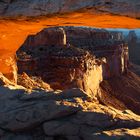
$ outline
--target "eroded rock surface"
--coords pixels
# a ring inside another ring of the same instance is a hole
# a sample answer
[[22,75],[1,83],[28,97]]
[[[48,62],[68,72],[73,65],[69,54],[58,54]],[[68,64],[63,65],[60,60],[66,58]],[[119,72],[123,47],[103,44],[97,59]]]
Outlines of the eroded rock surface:
[[43,88],[41,89],[51,90],[50,85],[44,82],[38,77],[30,77],[25,73],[24,73],[20,75],[19,74],[17,80],[17,84],[22,86],[28,89],[38,89],[36,88],[40,89]]
[[128,16],[136,18],[139,18],[140,16],[140,4],[139,0],[132,0],[134,1],[128,0],[79,0],[75,1],[69,0],[55,0],[51,1],[47,0],[28,0],[24,1],[18,0],[1,0],[0,3],[0,15],[3,17],[10,17],[31,16],[35,16],[48,15],[52,14],[69,12],[77,10],[84,8],[93,8],[95,11],[100,12],[107,12],[115,14]]
[[117,110],[113,108],[102,105],[96,100],[90,100],[86,93],[79,89],[74,89],[63,91],[54,91],[50,92],[43,90],[36,90],[32,91],[32,94],[27,93],[24,89],[14,89],[12,90],[8,87],[0,87],[0,109],[1,107],[0,116],[0,139],[5,140],[14,140],[18,139],[33,140],[55,140],[53,139],[60,140],[58,139],[75,140],[91,140],[95,138],[100,140],[105,138],[107,139],[116,140],[119,138],[138,139],[139,137],[140,117],[129,110]]
[[128,49],[127,44],[124,43],[122,34],[118,32],[108,32],[105,30],[95,29],[84,27],[56,27],[47,29],[46,29],[34,36],[29,36],[22,46],[17,52],[18,70],[19,74],[17,80],[18,85],[14,82],[9,80],[7,75],[0,74],[0,139],[3,140],[82,140],[91,140],[95,139],[100,140],[113,140],[124,139],[129,140],[140,139],[140,135],[139,131],[140,127],[140,118],[139,114],[140,104],[140,100],[139,96],[140,92],[140,80],[138,76],[128,70]]
[[29,36],[22,46],[21,46],[17,52],[18,62],[17,60],[18,66],[18,72],[21,73],[26,72],[30,76],[39,76],[46,82],[54,89],[59,89],[80,88],[90,94],[95,95],[99,92],[99,85],[102,80],[120,76],[127,71],[128,63],[128,49],[127,44],[124,43],[122,34],[119,32],[109,32],[105,30],[86,27],[79,27],[67,26],[65,27],[57,27],[47,28],[43,30],[37,34],[33,36]]
[[[102,87],[104,92],[100,95],[100,98],[103,103],[116,107],[121,108],[119,107],[124,107],[124,105],[128,108],[134,112],[138,114],[140,114],[140,97],[139,99],[140,91],[140,86],[139,82],[140,82],[139,76],[136,75],[130,71],[129,71],[127,75],[124,75],[118,78],[111,79],[106,81],[104,81],[101,83],[101,87]],[[116,97],[114,98],[120,101],[120,102],[114,100],[113,97]],[[121,80],[121,85],[120,83]],[[115,102],[112,102],[113,101]]]

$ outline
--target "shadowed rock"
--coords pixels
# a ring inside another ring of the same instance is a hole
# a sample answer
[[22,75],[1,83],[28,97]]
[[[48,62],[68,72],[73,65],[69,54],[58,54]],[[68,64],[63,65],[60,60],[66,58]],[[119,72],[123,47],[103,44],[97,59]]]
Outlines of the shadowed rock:
[[[132,139],[137,138],[139,134],[134,132],[139,132],[140,122],[140,117],[132,112],[128,110],[121,111],[113,108],[101,105],[97,100],[93,100],[88,98],[85,92],[79,89],[72,89],[64,91],[51,91],[49,92],[45,90],[34,90],[30,94],[23,88],[13,86],[5,87],[0,87],[0,128],[3,130],[0,130],[0,138],[3,140],[7,140],[26,139],[32,140],[36,139],[40,140],[47,139],[60,139],[64,138],[67,140],[76,139],[80,139],[82,138],[86,140],[94,138],[99,139],[104,137],[105,138],[112,139],[123,138],[123,137]],[[130,135],[133,134],[133,137]]]
[[0,113],[1,117],[0,122],[0,127],[4,129],[9,130],[13,132],[21,131],[25,131],[33,128],[36,127],[42,123],[42,122],[67,116],[72,114],[80,110],[80,107],[72,106],[75,104],[71,105],[66,105],[66,101],[65,103],[57,101],[41,101],[33,102],[35,101],[31,101],[29,102],[28,102],[17,104],[17,106],[13,106],[11,110],[8,109],[8,106],[6,111],[1,111]]
[[37,76],[41,77],[44,81],[48,83],[52,89],[59,89],[80,88],[92,95],[96,95],[99,90],[99,85],[102,80],[120,76],[127,71],[128,63],[128,49],[127,44],[124,43],[122,34],[119,32],[109,32],[105,30],[101,29],[97,29],[86,27],[81,27],[66,26],[62,27],[57,27],[47,28],[43,30],[37,34],[33,36],[29,36],[21,47],[17,50],[18,64],[18,73],[26,72],[30,76]]
[[92,8],[96,11],[99,12],[108,12],[114,14],[129,16],[131,17],[138,18],[140,17],[139,2],[139,0],[132,1],[130,0],[106,0],[97,0],[99,1],[93,0],[88,0],[84,1],[80,0],[75,1],[67,0],[56,0],[52,1],[46,0],[47,1],[41,0],[34,0],[36,1],[30,0],[23,1],[17,0],[1,0],[0,3],[0,12],[1,16],[6,17],[13,17],[28,16],[26,17],[33,16],[37,16],[48,15],[58,13],[62,14],[60,13],[70,12],[82,9],[83,8]]

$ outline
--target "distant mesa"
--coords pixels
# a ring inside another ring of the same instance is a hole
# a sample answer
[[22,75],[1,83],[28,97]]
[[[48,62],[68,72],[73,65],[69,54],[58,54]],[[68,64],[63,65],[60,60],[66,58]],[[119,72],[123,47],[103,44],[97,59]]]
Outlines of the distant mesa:
[[131,31],[129,31],[129,33],[127,37],[128,42],[131,44],[136,44],[138,39],[136,32],[133,30]]
[[140,50],[140,43],[139,34],[137,33],[136,35],[136,31],[132,30],[131,30],[128,35],[126,39],[128,43],[129,49],[130,61],[135,64],[140,65],[140,54],[139,56]]

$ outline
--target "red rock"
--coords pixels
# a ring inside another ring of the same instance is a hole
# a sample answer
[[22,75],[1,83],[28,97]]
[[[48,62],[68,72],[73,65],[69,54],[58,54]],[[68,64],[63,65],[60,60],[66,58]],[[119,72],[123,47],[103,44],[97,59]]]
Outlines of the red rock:
[[89,93],[95,94],[98,92],[99,84],[102,80],[102,79],[106,79],[119,76],[123,74],[127,70],[128,60],[128,51],[127,44],[124,43],[122,39],[122,34],[118,32],[115,33],[100,29],[96,29],[84,27],[76,27],[68,26],[66,27],[57,27],[45,29],[36,35],[34,36],[29,36],[22,46],[17,52],[18,60],[18,65],[19,73],[26,72],[30,76],[39,76],[46,82],[50,84],[53,89],[62,89],[60,90],[76,87],[80,88]]

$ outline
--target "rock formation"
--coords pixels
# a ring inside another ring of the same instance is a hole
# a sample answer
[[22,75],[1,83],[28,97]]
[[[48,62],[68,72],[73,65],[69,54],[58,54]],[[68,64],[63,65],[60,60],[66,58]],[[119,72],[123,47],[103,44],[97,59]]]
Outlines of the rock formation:
[[17,88],[12,86],[8,87],[0,87],[0,135],[0,140],[45,140],[49,139],[54,140],[94,140],[92,139],[103,140],[105,139],[110,140],[116,140],[121,139],[138,140],[140,137],[139,129],[140,125],[140,117],[129,110],[125,107],[120,110],[115,109],[110,106],[106,106],[101,104],[96,100],[89,100],[88,94],[79,89],[71,89],[63,91],[53,91],[39,90],[35,90],[29,95],[25,89]]
[[0,86],[9,85],[15,85],[15,83],[13,83],[8,79],[1,73],[0,74]]
[[131,30],[128,35],[126,39],[127,39],[129,47],[129,51],[130,59],[131,62],[137,65],[140,65],[140,58],[139,54],[140,50],[140,46],[139,48],[140,44],[139,41],[138,36],[134,30]]
[[104,80],[100,85],[100,86],[102,90],[98,96],[100,101],[104,104],[111,106],[112,106],[118,109],[123,108],[124,108],[124,106],[129,109],[136,113],[136,114],[140,114],[139,110],[140,108],[140,100],[139,96],[140,92],[140,83],[139,85],[140,80],[139,76],[136,75],[130,71],[129,72],[128,70],[127,75],[124,75],[118,78],[113,78],[108,80]]
[[140,17],[140,11],[139,4],[140,4],[139,0],[96,0],[78,0],[74,1],[70,0],[52,0],[54,1],[46,0],[28,0],[24,1],[18,0],[1,0],[0,3],[0,15],[3,17],[7,17],[34,16],[48,15],[51,14],[62,13],[69,12],[77,10],[84,8],[92,8],[96,11],[104,12],[108,12],[114,14],[129,16],[131,17],[138,18]]
[[131,30],[133,31],[130,31],[127,37],[127,42],[128,40],[129,44],[133,44],[135,46],[137,42],[137,38],[138,39],[136,34],[135,31]]
[[[20,59],[18,62],[19,70],[22,74],[23,71],[27,72],[28,75],[33,76],[38,76],[42,78],[45,82],[49,83],[52,88],[55,89],[60,89],[62,90],[74,87],[78,87],[88,92],[88,91],[92,90],[93,91],[99,87],[99,82],[102,81],[102,69],[101,65],[96,62],[94,57],[87,52],[84,52],[83,50],[75,48],[56,47],[52,47],[50,48],[46,48],[44,55],[40,55],[40,57],[31,59],[23,62]],[[28,67],[31,67],[30,71],[28,71]],[[92,79],[94,76],[94,82]],[[88,89],[91,88],[92,83],[92,89]],[[35,64],[32,63],[34,62]]]
[[[56,27],[45,29],[37,34],[29,36],[17,52],[17,59],[18,75],[14,75],[13,72],[17,73],[17,68],[10,70],[9,73],[4,75],[0,72],[0,140],[81,140],[117,140],[119,139],[140,140],[140,100],[139,96],[140,92],[140,78],[129,70],[128,69],[128,49],[127,45],[123,40],[122,34],[118,32],[109,32],[105,30],[85,27]],[[7,62],[8,66],[16,66],[10,58]],[[13,75],[16,78],[18,86],[13,80],[9,75]]]
[[36,35],[34,36],[29,36],[22,46],[17,52],[18,62],[18,67],[19,73],[26,72],[30,76],[39,76],[46,82],[50,84],[53,89],[67,89],[77,87],[82,89],[87,92],[95,95],[98,91],[100,82],[104,79],[107,79],[116,76],[116,77],[120,76],[127,71],[128,59],[128,49],[127,45],[123,42],[121,33],[115,32],[109,32],[105,30],[96,29],[84,27],[57,27],[53,28],[49,28],[45,29]]
[[3,63],[5,63],[5,66],[7,70],[5,70],[7,71],[3,73],[6,78],[8,78],[8,80],[16,84],[17,84],[17,70],[18,72],[17,67],[17,62],[16,64],[17,61],[15,56],[11,57],[7,57],[9,58],[5,59]]
[[27,89],[33,90],[34,89],[41,89],[50,90],[48,91],[52,90],[50,87],[50,85],[42,81],[41,78],[37,77],[30,77],[25,73],[21,74],[22,75],[18,74],[17,80],[17,84],[22,86],[26,88]]

